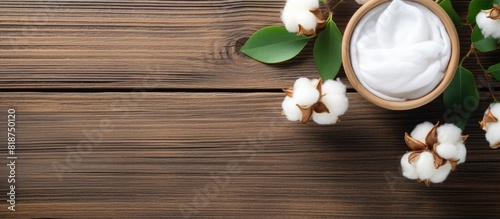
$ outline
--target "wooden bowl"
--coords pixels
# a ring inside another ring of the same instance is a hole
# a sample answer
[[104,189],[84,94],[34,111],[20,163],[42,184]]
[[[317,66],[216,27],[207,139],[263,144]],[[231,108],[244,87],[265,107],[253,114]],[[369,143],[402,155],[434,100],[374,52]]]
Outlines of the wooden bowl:
[[459,62],[460,48],[458,35],[455,27],[452,21],[444,10],[437,4],[433,1],[427,0],[412,0],[413,2],[418,3],[426,7],[440,18],[450,38],[451,50],[450,59],[442,81],[429,93],[419,98],[405,101],[392,101],[380,98],[369,91],[361,84],[356,75],[351,64],[350,51],[351,37],[358,23],[365,14],[372,9],[382,4],[391,1],[389,0],[371,0],[359,8],[351,18],[344,32],[344,38],[342,46],[342,56],[344,69],[349,80],[352,85],[357,91],[363,97],[374,104],[387,109],[396,110],[405,110],[417,108],[430,102],[439,96],[446,88],[452,80]]

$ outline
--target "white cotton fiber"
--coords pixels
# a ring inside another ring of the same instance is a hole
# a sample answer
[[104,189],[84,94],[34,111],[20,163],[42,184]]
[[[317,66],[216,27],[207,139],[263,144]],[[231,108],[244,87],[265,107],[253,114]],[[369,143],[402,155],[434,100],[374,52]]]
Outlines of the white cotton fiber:
[[491,112],[497,119],[498,120],[500,120],[500,103],[493,103],[492,105],[491,103],[489,108]]
[[496,144],[500,143],[500,122],[495,122],[497,123],[491,123],[490,122],[489,127],[485,135],[487,141],[489,142],[490,146],[496,145]]
[[479,12],[477,16],[476,17],[476,22],[479,27],[485,38],[490,36],[497,39],[498,40],[500,40],[500,20],[496,20],[489,18],[488,17],[489,14],[484,12]]
[[457,156],[458,152],[458,148],[454,144],[446,143],[441,143],[443,144],[439,144],[436,148],[436,151],[439,156],[445,159],[455,159]]
[[328,113],[317,113],[313,112],[312,118],[314,122],[318,123],[316,124],[325,125],[334,124],[337,122],[338,118],[338,116]]
[[318,90],[310,83],[309,79],[305,78],[299,78],[295,83],[293,89],[293,98],[297,104],[298,104],[303,107],[308,107],[312,105],[318,101],[320,95]]
[[344,84],[338,79],[336,80],[327,80],[323,83],[322,87],[322,91],[323,95],[321,101],[326,105],[329,110],[331,114],[338,116],[343,115],[347,111],[348,107],[348,100],[345,94],[346,88]]
[[402,171],[403,176],[404,176],[409,179],[417,179],[418,177],[415,167],[415,164],[410,164],[408,160],[409,155],[413,152],[408,152],[402,156],[400,163],[401,163]]
[[342,115],[347,111],[348,105],[348,100],[346,96],[345,95],[337,94],[328,94],[330,95],[325,95],[321,98],[321,102],[322,102],[326,105],[330,112],[330,113],[338,116]]
[[303,10],[305,11],[300,11],[296,16],[298,22],[297,26],[299,24],[306,30],[312,30],[316,29],[317,21],[317,19],[315,15],[308,10]]
[[467,151],[465,145],[462,143],[458,143],[456,144],[457,150],[457,156],[453,159],[458,160],[457,164],[460,164],[465,162],[466,160]]
[[462,130],[453,124],[448,123],[443,125],[442,125],[437,128],[438,138],[439,143],[447,143],[454,144],[457,142],[462,142]]
[[302,87],[306,87],[311,86],[311,80],[307,78],[303,77],[299,78],[294,82],[293,88],[294,90],[299,88]]
[[291,97],[287,96],[286,96],[282,104],[283,113],[284,113],[288,120],[292,121],[296,121],[300,120],[302,114],[300,110],[297,106],[296,103]]
[[440,183],[444,181],[446,179],[450,172],[452,168],[450,162],[446,162],[445,165],[442,166],[437,169],[434,173],[430,180],[433,183]]
[[311,85],[315,87],[316,87],[317,82],[318,84],[319,79],[311,79],[310,82]]
[[417,140],[421,141],[421,142],[425,143],[425,139],[430,130],[435,126],[432,123],[428,122],[423,122],[415,127],[415,129],[411,132],[410,136]]
[[341,82],[339,78],[336,79],[338,80],[325,80],[327,81],[323,82],[322,89],[323,94],[327,95],[332,94],[345,94],[346,92],[346,86]]
[[293,8],[289,8],[285,7],[282,11],[281,18],[284,25],[288,32],[298,32],[299,28],[296,16],[296,15],[300,12]]
[[416,171],[419,179],[424,180],[429,179],[433,176],[435,171],[436,171],[434,164],[434,160],[433,155],[429,152],[425,151],[427,152],[422,152],[419,157],[415,162]]
[[309,10],[310,9],[318,8],[319,6],[319,1],[317,0],[287,0],[286,5],[290,5],[296,7],[296,8],[305,9]]

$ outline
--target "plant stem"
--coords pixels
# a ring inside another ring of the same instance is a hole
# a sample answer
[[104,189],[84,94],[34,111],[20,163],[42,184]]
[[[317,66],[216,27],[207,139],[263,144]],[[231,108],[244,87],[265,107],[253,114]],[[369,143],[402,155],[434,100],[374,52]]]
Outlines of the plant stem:
[[459,65],[459,66],[463,66],[462,65],[465,59],[469,57],[470,55],[474,50],[473,46],[471,45],[470,49],[469,50],[464,57],[460,60]]
[[474,53],[476,60],[477,64],[479,65],[483,72],[484,77],[486,80],[486,84],[487,82],[488,89],[494,101],[494,102],[498,102],[498,101],[495,96],[494,92],[491,85],[491,76],[488,72],[484,67],[480,61],[479,56],[478,58],[477,52],[474,52]]
[[[491,76],[482,64],[472,43],[471,44],[470,49],[464,58],[461,60],[460,65],[461,67],[463,62],[471,53],[473,53],[476,59],[476,63],[479,65],[483,72],[483,75],[486,81],[488,88],[489,91],[492,97],[494,102],[499,102],[496,98],[493,90],[491,84]],[[471,30],[472,32],[473,30],[473,28],[471,24],[467,24]]]
[[333,12],[334,9],[345,0],[341,0],[335,4],[330,11]]

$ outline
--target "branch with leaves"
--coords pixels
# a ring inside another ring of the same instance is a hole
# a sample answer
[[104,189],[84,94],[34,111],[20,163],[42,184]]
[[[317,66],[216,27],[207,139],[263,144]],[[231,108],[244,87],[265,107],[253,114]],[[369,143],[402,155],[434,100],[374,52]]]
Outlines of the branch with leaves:
[[[315,42],[313,51],[315,64],[320,76],[324,81],[335,78],[340,69],[342,61],[341,54],[342,34],[333,20],[333,13],[331,12],[336,6],[328,10],[328,5],[325,1],[326,13],[321,12],[318,0],[288,0],[283,10],[282,17],[285,26],[271,26],[260,29],[250,37],[241,50],[245,54],[254,59],[261,62],[270,64],[283,62],[293,58],[298,55],[311,39],[317,37]],[[337,5],[343,1],[341,0],[337,4]]]
[[[477,108],[479,104],[479,94],[474,79],[473,73],[462,65],[464,60],[472,55],[475,57],[477,63],[481,68],[488,85],[488,88],[494,102],[498,102],[491,86],[492,75],[496,80],[500,80],[500,63],[490,66],[486,70],[482,65],[477,52],[490,52],[499,49],[500,33],[500,22],[499,9],[500,0],[472,0],[469,5],[468,14],[466,23],[464,23],[457,18],[451,4],[446,4],[448,7],[443,7],[452,18],[455,17],[454,22],[458,28],[467,27],[471,28],[471,44],[470,49],[460,62],[453,80],[443,94],[444,102],[447,111],[446,116],[449,121],[464,129],[470,116]],[[440,3],[442,7],[444,2],[450,0],[446,0]]]

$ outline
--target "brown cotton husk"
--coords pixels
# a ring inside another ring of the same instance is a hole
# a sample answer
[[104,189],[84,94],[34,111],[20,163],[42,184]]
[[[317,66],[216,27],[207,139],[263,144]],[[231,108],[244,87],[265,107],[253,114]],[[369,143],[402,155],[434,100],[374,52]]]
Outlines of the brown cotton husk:
[[300,120],[301,122],[301,123],[305,124],[310,121],[310,120],[312,117],[312,111],[313,113],[312,107],[301,107],[301,106],[297,104],[297,105],[301,111],[302,116]]
[[423,150],[427,147],[425,143],[419,141],[413,138],[407,133],[405,133],[405,141],[409,148],[413,150],[414,151]]
[[441,157],[434,151],[430,152],[432,153],[434,160],[434,165],[436,169],[444,165],[445,165],[446,161],[445,159]]
[[431,186],[430,185],[430,180],[428,179],[425,180],[417,179],[417,182],[421,183],[419,182],[424,182],[427,187]]
[[285,94],[290,97],[293,97],[293,88],[286,88],[282,89]]
[[469,135],[462,135],[462,142],[464,142],[468,139]]
[[488,109],[486,113],[484,115],[482,121],[479,122],[480,126],[483,130],[486,130],[486,127],[488,123],[493,122],[498,122],[498,120],[489,109]]
[[319,78],[315,85],[315,87],[320,95],[321,98],[322,95],[322,82],[323,82],[321,78]]
[[491,19],[498,20],[500,19],[500,6],[496,4],[494,4],[492,9],[489,10],[488,15],[487,17]]
[[324,103],[320,102],[317,102],[317,103],[313,105],[313,108],[312,106],[314,112],[319,113],[330,113],[329,109],[327,107]]
[[456,167],[458,163],[458,160],[447,160],[450,162],[452,169],[450,170],[455,171],[456,169]]
[[427,135],[425,140],[428,147],[434,147],[438,142],[437,133],[437,129],[439,125],[439,121],[438,121],[433,128],[429,131],[428,135]]
[[309,30],[305,29],[302,25],[299,24],[299,29],[297,33],[297,36],[302,35],[307,35],[311,36],[316,34],[316,30],[314,29]]
[[323,14],[319,8],[315,8],[317,9],[311,9],[309,10],[316,18],[317,23],[324,23],[325,21]]
[[497,143],[493,145],[491,145],[489,146],[493,149],[498,149],[500,146],[500,142]]
[[408,158],[408,162],[411,163],[415,162],[419,157],[420,155],[423,151],[417,151],[419,152],[414,152],[409,155]]

